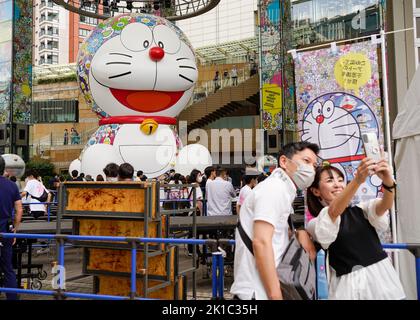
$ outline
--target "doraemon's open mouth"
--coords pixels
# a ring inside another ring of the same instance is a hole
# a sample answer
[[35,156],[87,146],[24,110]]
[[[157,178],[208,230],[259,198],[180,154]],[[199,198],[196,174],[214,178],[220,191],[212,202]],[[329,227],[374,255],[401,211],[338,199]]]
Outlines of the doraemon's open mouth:
[[151,91],[153,90],[146,91],[126,90],[109,88],[114,97],[122,104],[128,108],[140,112],[151,113],[165,110],[169,108],[175,104],[180,100],[184,93],[184,91],[175,92],[157,91]]

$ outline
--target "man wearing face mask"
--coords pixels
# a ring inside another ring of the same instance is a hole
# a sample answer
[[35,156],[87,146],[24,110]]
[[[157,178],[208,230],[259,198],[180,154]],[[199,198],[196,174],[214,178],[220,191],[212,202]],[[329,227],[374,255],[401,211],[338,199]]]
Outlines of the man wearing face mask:
[[[245,300],[255,299],[260,300],[279,300],[283,298],[276,268],[289,242],[289,230],[288,219],[293,210],[292,204],[296,196],[297,189],[303,190],[310,186],[314,179],[319,147],[315,144],[304,142],[286,144],[279,154],[279,167],[266,179],[255,187],[248,196],[241,207],[240,218],[240,223],[243,230],[252,241],[252,254],[243,241],[238,228],[235,237],[236,241],[234,265],[234,282],[230,291],[236,299]],[[302,230],[298,233],[298,238],[303,247],[310,255],[313,260],[316,254],[315,249],[306,231]]]

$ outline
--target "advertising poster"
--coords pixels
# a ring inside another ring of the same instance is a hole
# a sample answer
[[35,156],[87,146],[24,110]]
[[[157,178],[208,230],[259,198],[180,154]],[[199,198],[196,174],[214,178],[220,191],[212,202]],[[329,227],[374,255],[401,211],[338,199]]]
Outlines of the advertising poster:
[[[351,181],[360,162],[365,156],[361,135],[366,132],[372,132],[378,137],[379,143],[383,146],[382,111],[382,105],[378,64],[377,45],[367,42],[338,46],[336,51],[330,48],[299,53],[295,60],[296,99],[297,103],[299,136],[301,140],[318,144],[320,148],[319,157],[323,163],[336,167],[343,172],[347,182]],[[380,196],[383,191],[381,187],[381,180],[374,174],[360,187],[354,202],[366,201]]]
[[13,122],[16,123],[29,124],[31,120],[30,112],[32,93],[32,10],[33,12],[32,1],[22,0],[15,0],[14,13],[14,35],[13,44],[14,48],[13,75]]
[[11,80],[12,64],[12,36],[13,14],[13,5],[12,0],[4,1],[0,0],[0,75],[0,125],[9,122],[9,116]]

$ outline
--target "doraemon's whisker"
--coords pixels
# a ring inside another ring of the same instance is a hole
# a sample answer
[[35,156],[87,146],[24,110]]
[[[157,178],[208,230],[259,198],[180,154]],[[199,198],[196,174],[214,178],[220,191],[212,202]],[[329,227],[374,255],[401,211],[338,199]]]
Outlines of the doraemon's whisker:
[[110,78],[108,79],[112,79],[115,78],[120,77],[131,74],[132,72],[130,71],[128,72],[127,72],[120,74],[108,77]]
[[112,65],[114,64],[121,65],[119,64],[124,65],[131,65],[131,63],[129,62],[109,62],[105,64],[108,65]]
[[359,111],[363,111],[363,109],[356,109],[350,112],[351,113],[358,112]]
[[344,117],[349,116],[348,112],[347,114],[345,114],[340,117],[339,117],[336,119],[328,123],[329,124],[333,123],[334,122],[339,120]]
[[354,132],[353,134],[349,135],[351,134],[335,134],[335,136],[347,136],[353,138],[355,138],[361,140],[361,139],[360,137],[356,137]]
[[192,83],[194,83],[194,81],[186,77],[181,74],[179,74],[180,77]]
[[196,68],[189,66],[179,66],[179,68],[184,68],[196,70]]
[[185,58],[180,58],[176,59],[176,61],[185,60],[189,60],[191,59],[187,58],[183,57]]
[[300,121],[305,122],[306,122],[310,124],[311,126],[313,123],[305,119]]
[[131,58],[133,57],[131,56],[126,54],[118,53],[111,53],[108,55],[118,55],[125,56]]
[[301,129],[303,130],[298,130],[298,132],[306,132],[310,130],[308,129]]
[[342,127],[354,125],[357,125],[357,123],[348,123],[350,124],[346,124],[334,127],[331,129],[336,129]]

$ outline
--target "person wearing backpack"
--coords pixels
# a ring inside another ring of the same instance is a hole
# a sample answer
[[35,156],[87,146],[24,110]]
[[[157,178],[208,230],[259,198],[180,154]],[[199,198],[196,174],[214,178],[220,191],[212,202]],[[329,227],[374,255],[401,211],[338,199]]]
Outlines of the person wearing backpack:
[[[234,295],[234,299],[245,300],[283,300],[283,295],[277,268],[281,262],[283,254],[289,246],[289,228],[288,219],[293,210],[292,205],[297,193],[297,188],[304,190],[312,184],[315,174],[314,168],[317,164],[317,156],[319,149],[318,145],[307,142],[299,142],[285,145],[279,154],[279,168],[273,171],[271,175],[252,190],[241,207],[238,226],[235,235],[236,241],[234,263],[234,281],[230,291]],[[316,258],[316,250],[305,229],[297,232],[296,237],[305,251],[309,253],[312,260]],[[246,241],[245,234],[249,237],[250,241]]]
[[50,202],[51,198],[51,194],[49,192],[42,183],[37,180],[39,174],[34,170],[28,170],[27,175],[27,183],[24,190],[21,194],[22,198],[26,198],[30,195],[30,211],[32,216],[36,219],[46,214],[47,205],[43,204],[36,204],[41,203]]

